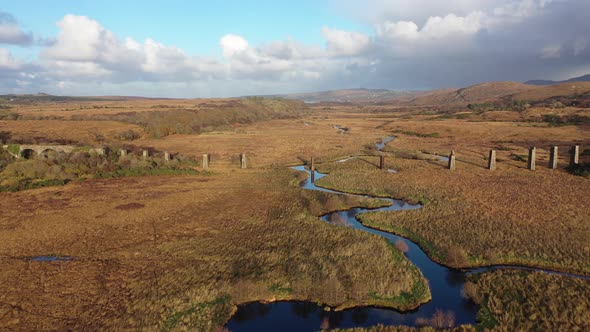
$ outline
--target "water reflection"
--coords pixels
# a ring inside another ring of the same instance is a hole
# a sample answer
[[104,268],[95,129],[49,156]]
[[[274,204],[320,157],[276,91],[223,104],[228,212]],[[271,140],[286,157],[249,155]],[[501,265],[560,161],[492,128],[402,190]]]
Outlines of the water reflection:
[[293,302],[292,305],[292,312],[299,317],[304,319],[308,318],[312,314],[317,312],[318,310],[318,306],[310,302]]
[[258,319],[267,316],[271,311],[273,307],[261,302],[254,302],[240,307],[240,310],[238,310],[232,319],[234,319],[239,322],[250,321],[248,320]]

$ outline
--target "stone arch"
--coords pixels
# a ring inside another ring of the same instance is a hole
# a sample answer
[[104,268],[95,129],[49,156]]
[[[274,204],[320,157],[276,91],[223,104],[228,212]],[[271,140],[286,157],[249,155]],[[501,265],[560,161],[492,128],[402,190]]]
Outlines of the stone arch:
[[29,148],[25,148],[20,152],[20,156],[24,158],[25,159],[35,159],[37,156],[37,152],[34,150]]
[[43,149],[41,153],[40,153],[38,157],[41,159],[53,159],[57,158],[58,154],[58,151],[55,150],[50,148],[45,148],[47,149]]

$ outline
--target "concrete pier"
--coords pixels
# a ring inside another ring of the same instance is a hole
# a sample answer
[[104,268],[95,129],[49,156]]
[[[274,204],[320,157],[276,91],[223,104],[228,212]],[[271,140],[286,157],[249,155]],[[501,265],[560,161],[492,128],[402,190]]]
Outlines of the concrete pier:
[[165,161],[170,161],[171,159],[170,153],[168,152],[164,152],[164,157]]
[[556,146],[552,146],[550,150],[550,156],[549,167],[552,169],[557,169],[558,165],[558,147]]
[[143,155],[143,159],[147,159],[149,156],[149,151],[147,150],[143,150],[142,157]]
[[246,156],[243,152],[241,155],[240,153],[240,165],[241,169],[246,169],[247,167],[247,163]]
[[451,150],[451,152],[449,156],[448,167],[449,170],[454,171],[456,167],[456,158],[454,150]]
[[203,154],[203,156],[202,165],[203,169],[208,169],[209,167],[209,154]]
[[496,151],[494,150],[490,150],[489,154],[488,163],[488,169],[491,170],[495,170],[496,168]]
[[572,147],[570,151],[570,166],[574,166],[579,164],[580,145],[576,145]]
[[536,148],[534,147],[532,147],[529,149],[528,162],[527,166],[529,170],[534,171],[536,168]]
[[123,149],[121,149],[120,152],[120,156],[123,157],[127,156],[127,150]]

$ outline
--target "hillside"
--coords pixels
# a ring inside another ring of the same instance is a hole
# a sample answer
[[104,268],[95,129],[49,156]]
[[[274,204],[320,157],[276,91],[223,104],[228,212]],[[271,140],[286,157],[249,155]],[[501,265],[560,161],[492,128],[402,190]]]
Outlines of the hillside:
[[318,92],[275,95],[271,97],[299,100],[309,103],[329,102],[344,103],[363,103],[396,102],[408,101],[426,92],[412,91],[396,91],[380,89],[343,89],[339,90],[325,91]]
[[458,106],[476,102],[482,102],[498,100],[508,96],[528,91],[539,89],[539,87],[515,82],[492,82],[479,84],[464,88],[456,89],[452,89],[436,90],[416,98],[404,104],[410,106]]
[[512,100],[539,101],[557,97],[578,97],[590,94],[590,82],[577,82],[573,83],[565,83],[554,85],[541,87],[513,94],[511,97]]
[[525,84],[534,85],[538,85],[542,86],[559,84],[563,83],[582,82],[589,82],[590,80],[590,74],[589,74],[578,77],[577,77],[562,81],[544,80],[532,80],[525,82]]

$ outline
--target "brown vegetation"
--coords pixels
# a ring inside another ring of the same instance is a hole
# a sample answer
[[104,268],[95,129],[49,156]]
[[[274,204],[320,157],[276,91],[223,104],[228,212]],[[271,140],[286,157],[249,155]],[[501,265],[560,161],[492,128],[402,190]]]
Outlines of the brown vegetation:
[[366,193],[405,199],[426,204],[422,209],[413,211],[381,212],[364,214],[359,218],[366,225],[406,236],[417,242],[437,260],[456,267],[507,263],[549,267],[589,274],[588,245],[590,212],[584,204],[589,198],[587,179],[573,176],[561,171],[541,169],[533,173],[524,169],[506,166],[495,172],[490,172],[482,166],[477,167],[460,160],[457,171],[451,172],[445,168],[444,163],[397,159],[393,158],[387,159],[388,166],[399,170],[398,175],[377,170],[377,158],[365,159],[318,166],[319,171],[330,171],[331,175],[318,180],[319,185],[351,192]]
[[562,331],[586,331],[590,329],[590,283],[586,280],[537,272],[500,270],[492,272],[485,273],[474,278],[477,283],[477,300],[481,299],[482,306],[478,314],[479,325],[483,328],[489,328],[493,330]]
[[[375,205],[373,201],[362,202],[350,196],[303,191],[297,187],[300,174],[284,168],[271,171],[231,172],[206,176],[146,177],[99,180],[9,194],[0,193],[0,238],[0,327],[8,329],[33,330],[58,329],[150,329],[189,328],[204,331],[222,325],[229,317],[235,304],[259,300],[302,299],[343,307],[371,304],[406,309],[412,308],[430,297],[423,277],[400,253],[377,236],[321,222],[316,216],[327,212],[326,203],[336,210],[356,205]],[[39,255],[72,256],[71,262],[36,262],[26,258]],[[121,208],[139,205],[145,205],[140,209]],[[422,287],[422,294],[414,293],[417,286]]]
[[[66,186],[0,194],[0,329],[40,330],[73,329],[177,329],[212,330],[224,324],[238,303],[261,300],[301,299],[337,306],[377,305],[408,309],[429,298],[423,276],[405,259],[401,243],[393,247],[376,236],[318,221],[317,215],[352,206],[377,206],[383,202],[302,190],[297,187],[303,175],[286,169],[288,164],[300,164],[316,156],[318,170],[333,173],[317,183],[341,190],[400,198],[425,204],[421,210],[364,214],[361,219],[367,225],[407,236],[421,245],[434,259],[457,267],[507,263],[546,267],[587,274],[590,270],[588,179],[566,173],[567,150],[574,142],[588,150],[590,142],[583,91],[562,86],[550,89],[500,83],[442,92],[430,99],[439,105],[413,107],[388,104],[361,105],[323,104],[302,112],[297,105],[274,100],[124,100],[29,100],[9,106],[0,122],[0,140],[33,143],[70,142],[88,145],[109,144],[122,145],[126,139],[141,147],[184,154],[194,160],[204,153],[212,153],[211,174],[72,181]],[[490,309],[500,331],[513,327],[552,329],[558,322],[575,330],[589,321],[587,304],[576,295],[588,297],[588,289],[577,281],[495,272],[467,283],[463,293]],[[399,171],[396,175],[377,169],[378,157],[369,156],[340,163],[327,162],[358,154],[376,155],[373,142],[395,132],[396,140],[386,146],[386,165]],[[525,170],[526,149],[531,145],[538,146],[537,172]],[[449,172],[435,155],[447,155],[452,148],[457,152],[457,171]],[[559,170],[547,169],[549,146],[560,146]],[[498,151],[498,169],[492,173],[484,168],[490,147]],[[38,255],[72,256],[70,261],[42,262],[29,259]],[[548,295],[569,294],[572,304],[553,301],[538,290],[549,287]],[[449,327],[451,318],[441,312],[426,323]],[[237,153],[247,153],[249,170],[238,170]],[[369,331],[406,331],[410,328],[378,326]],[[466,105],[490,100],[505,108]],[[23,171],[34,173],[40,164],[33,160]],[[80,174],[101,165],[83,162],[73,164],[91,166]],[[538,317],[547,310],[552,323]],[[3,156],[0,150],[0,168],[7,168]],[[342,135],[335,125],[350,129]],[[523,295],[514,300],[504,294]],[[452,330],[472,330],[464,326]]]

